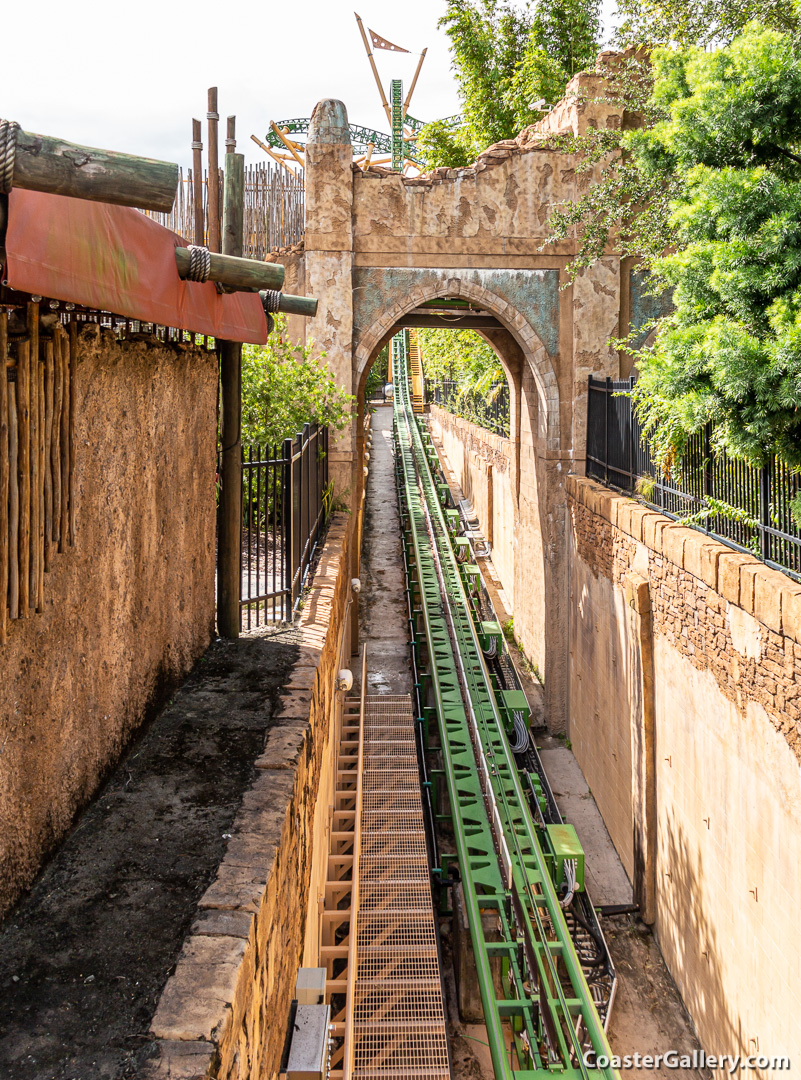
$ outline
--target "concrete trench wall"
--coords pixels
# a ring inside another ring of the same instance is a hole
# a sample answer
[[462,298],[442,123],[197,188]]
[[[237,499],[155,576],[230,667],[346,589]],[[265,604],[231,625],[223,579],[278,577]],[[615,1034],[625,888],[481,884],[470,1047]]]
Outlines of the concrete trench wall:
[[570,689],[569,733],[575,752],[649,921],[653,921],[662,951],[708,1053],[787,1054],[793,1062],[801,1058],[801,944],[797,932],[797,901],[801,891],[801,686],[801,586],[779,572],[581,477],[569,479]]
[[352,549],[359,522],[346,514],[333,517],[298,627],[299,658],[288,680],[251,789],[245,794],[217,877],[199,902],[197,916],[174,971],[164,989],[150,1029],[158,1040],[158,1050],[147,1075],[155,1080],[203,1080],[270,1080],[278,1074],[298,968],[304,963],[317,966],[318,921],[316,901],[327,865],[333,720],[337,703],[335,683],[341,657],[349,654],[348,618]]
[[81,331],[75,377],[75,546],[55,557],[53,568],[45,577],[44,612],[10,623],[8,641],[0,649],[0,917],[32,882],[46,854],[63,838],[143,720],[156,711],[212,639],[214,620],[214,488],[217,368],[215,355],[188,344],[165,344],[155,339],[119,342],[113,332],[89,324]]

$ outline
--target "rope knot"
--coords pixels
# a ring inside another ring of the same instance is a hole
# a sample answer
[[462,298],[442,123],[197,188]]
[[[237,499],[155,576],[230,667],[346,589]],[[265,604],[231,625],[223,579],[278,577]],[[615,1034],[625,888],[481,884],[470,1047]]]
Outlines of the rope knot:
[[207,282],[209,278],[211,269],[211,254],[208,248],[194,245],[190,245],[188,249],[190,253],[190,257],[189,268],[187,274],[187,280],[203,283]]
[[13,184],[16,148],[19,125],[16,121],[0,120],[0,193],[5,194],[11,191]]

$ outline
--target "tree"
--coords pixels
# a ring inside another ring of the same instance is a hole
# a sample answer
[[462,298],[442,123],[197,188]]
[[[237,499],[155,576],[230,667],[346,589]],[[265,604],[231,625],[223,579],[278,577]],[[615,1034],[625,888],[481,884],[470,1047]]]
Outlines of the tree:
[[796,33],[799,27],[799,8],[789,0],[618,0],[618,15],[622,18],[616,34],[618,43],[624,46],[646,42],[652,44],[674,44],[680,47],[701,47],[713,44],[728,44],[750,21],[757,20],[765,26],[784,32]]
[[306,423],[315,422],[341,431],[351,419],[353,397],[337,385],[324,360],[325,353],[316,353],[313,342],[292,345],[286,338],[286,318],[280,315],[275,316],[276,328],[265,346],[244,345],[242,364],[242,439],[245,444],[252,443],[273,446],[295,435]]
[[584,66],[591,64],[597,51],[600,28],[600,0],[558,0],[550,7],[542,1],[532,17],[527,8],[520,12],[504,0],[447,0],[447,11],[440,21],[450,39],[452,59],[462,110],[462,125],[453,131],[439,121],[425,126],[417,143],[430,168],[443,164],[453,167],[468,164],[491,143],[515,137],[521,129],[541,118],[544,111],[534,107],[536,102],[552,103],[562,96],[568,79]]
[[644,175],[671,178],[670,224],[675,233],[675,250],[650,260],[656,286],[673,288],[674,312],[662,321],[654,346],[639,355],[640,376],[632,397],[658,461],[665,467],[680,456],[689,437],[711,422],[714,447],[761,466],[776,454],[790,466],[801,467],[801,52],[793,36],[752,23],[727,46],[714,51],[658,49],[653,55],[654,75],[653,100],[666,115],[650,129],[628,133],[624,141]]

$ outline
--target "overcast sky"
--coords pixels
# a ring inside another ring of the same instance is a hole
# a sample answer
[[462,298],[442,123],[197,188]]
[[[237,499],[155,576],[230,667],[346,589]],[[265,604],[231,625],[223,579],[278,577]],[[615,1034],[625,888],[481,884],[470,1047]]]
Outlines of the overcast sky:
[[[344,100],[352,123],[387,127],[353,14],[352,0],[265,0],[239,0],[179,2],[175,0],[138,0],[132,5],[96,0],[41,0],[32,10],[22,3],[4,6],[1,116],[18,121],[24,129],[85,144],[189,164],[192,116],[203,120],[205,144],[206,89],[218,85],[220,118],[236,114],[238,149],[250,161],[264,160],[263,152],[249,139],[252,133],[263,139],[271,120],[309,116],[316,101],[325,96]],[[445,35],[436,25],[445,8],[444,0],[403,0],[397,3],[356,0],[365,25],[411,53],[407,56],[378,50],[375,54],[384,86],[399,76],[408,87],[421,49],[429,49],[409,113],[426,121],[459,111]],[[607,37],[615,0],[604,0]]]

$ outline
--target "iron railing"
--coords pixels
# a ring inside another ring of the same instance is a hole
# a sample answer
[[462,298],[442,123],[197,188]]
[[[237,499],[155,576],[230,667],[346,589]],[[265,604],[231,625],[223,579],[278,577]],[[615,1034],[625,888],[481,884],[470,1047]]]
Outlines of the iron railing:
[[589,376],[586,469],[587,475],[625,491],[635,491],[647,504],[674,519],[682,520],[736,549],[755,554],[770,565],[801,577],[801,533],[790,511],[790,502],[801,492],[801,476],[777,458],[761,469],[710,448],[710,427],[692,437],[680,462],[666,476],[654,467],[629,395],[635,379],[615,380]]
[[325,522],[328,480],[328,428],[307,423],[297,436],[273,447],[251,446],[243,450],[243,504],[240,618],[242,630],[265,624],[290,621],[298,605],[309,568]]
[[459,417],[509,439],[510,429],[510,401],[509,388],[506,382],[493,384],[485,396],[461,389],[459,383],[453,380],[441,380],[426,379],[426,401],[435,404]]

